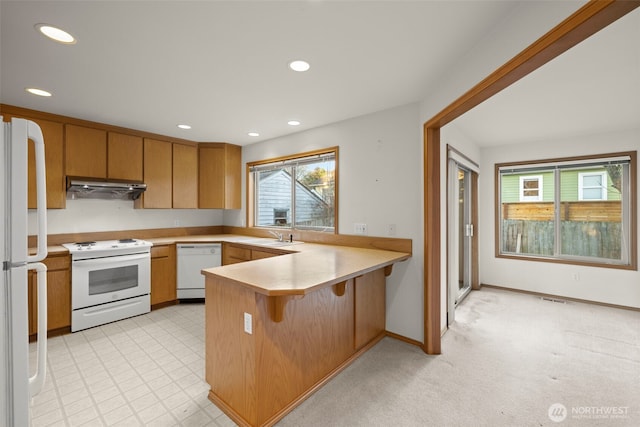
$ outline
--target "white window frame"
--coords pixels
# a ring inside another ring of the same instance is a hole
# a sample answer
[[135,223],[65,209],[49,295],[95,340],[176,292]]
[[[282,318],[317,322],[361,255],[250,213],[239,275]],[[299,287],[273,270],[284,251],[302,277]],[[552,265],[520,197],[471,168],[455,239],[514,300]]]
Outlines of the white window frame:
[[[595,201],[602,200],[604,201],[608,200],[608,195],[607,190],[608,184],[607,171],[602,171],[598,172],[579,172],[578,177],[578,201]],[[601,176],[602,181],[603,185],[598,187],[601,191],[601,198],[595,199],[589,198],[585,200],[583,190],[586,189],[592,189],[597,187],[584,185],[584,178],[590,176],[597,176],[595,175]]]
[[[525,176],[519,176],[519,200],[522,202],[528,202],[543,201],[543,175],[529,175]],[[524,193],[525,190],[524,185],[524,180],[534,180],[534,179],[538,181],[538,196],[525,196]]]

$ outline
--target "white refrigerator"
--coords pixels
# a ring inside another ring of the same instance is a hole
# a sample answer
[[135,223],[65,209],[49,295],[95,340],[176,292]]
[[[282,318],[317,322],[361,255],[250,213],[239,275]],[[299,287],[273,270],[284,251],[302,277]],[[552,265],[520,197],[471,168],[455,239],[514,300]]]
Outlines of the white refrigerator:
[[[46,266],[40,262],[47,256],[46,199],[44,145],[42,132],[38,125],[28,120],[14,118],[10,123],[5,123],[0,115],[3,130],[0,134],[0,223],[0,260],[3,264],[0,282],[0,425],[22,427],[30,424],[29,406],[31,398],[43,388],[46,363],[46,322],[47,318],[46,303]],[[28,253],[27,197],[28,139],[34,142],[36,163],[37,207],[37,252],[33,256]],[[38,334],[36,362],[30,367],[28,335],[28,270],[34,270],[37,275],[37,292]]]

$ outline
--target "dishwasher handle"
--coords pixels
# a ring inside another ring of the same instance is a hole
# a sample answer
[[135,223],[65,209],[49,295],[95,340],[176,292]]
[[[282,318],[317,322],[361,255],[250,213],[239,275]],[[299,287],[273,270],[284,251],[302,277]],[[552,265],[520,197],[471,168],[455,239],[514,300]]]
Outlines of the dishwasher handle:
[[176,247],[177,247],[178,255],[188,255],[211,254],[216,254],[221,252],[221,244],[177,244]]

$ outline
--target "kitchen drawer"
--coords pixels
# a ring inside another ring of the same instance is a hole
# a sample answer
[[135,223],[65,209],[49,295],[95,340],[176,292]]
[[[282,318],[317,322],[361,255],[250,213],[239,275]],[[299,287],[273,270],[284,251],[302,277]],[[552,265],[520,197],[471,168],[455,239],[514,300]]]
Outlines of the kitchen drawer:
[[164,246],[155,246],[151,247],[151,258],[167,257],[171,255],[171,250],[170,246],[166,245]]
[[63,256],[51,256],[46,258],[43,262],[47,267],[48,271],[59,270],[70,269],[70,256],[65,255]]
[[245,261],[251,260],[251,250],[249,249],[234,246],[230,245],[225,245],[224,248],[226,258],[231,258],[240,260]]

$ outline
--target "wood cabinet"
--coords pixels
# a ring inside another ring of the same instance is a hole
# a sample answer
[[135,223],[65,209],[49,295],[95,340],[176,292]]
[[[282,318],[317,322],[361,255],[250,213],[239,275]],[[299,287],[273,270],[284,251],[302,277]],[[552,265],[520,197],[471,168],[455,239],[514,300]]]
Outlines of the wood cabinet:
[[[39,125],[43,134],[45,145],[45,159],[47,194],[47,208],[52,209],[62,209],[66,207],[66,192],[64,172],[64,128],[63,124],[58,122],[34,118],[19,114],[7,114],[3,109],[2,114],[5,122],[14,117],[27,119],[33,121]],[[33,209],[37,208],[35,178],[35,162],[34,145],[30,141],[28,156],[28,208]]]
[[[43,262],[47,267],[47,331],[54,331],[71,327],[71,289],[70,256],[66,254],[48,256]],[[36,275],[30,272],[29,277],[29,335],[37,334],[37,280]]]
[[141,137],[113,132],[109,132],[107,143],[107,178],[119,180],[143,181],[143,140]]
[[170,142],[146,138],[144,140],[144,181],[147,186],[147,190],[143,193],[142,200],[142,207],[147,208],[172,208],[172,143]]
[[151,306],[159,304],[175,302],[177,298],[176,277],[176,254],[175,245],[162,245],[151,247]]
[[241,147],[229,144],[200,144],[199,149],[199,207],[214,209],[241,209]]
[[172,177],[173,193],[172,208],[198,208],[198,148],[195,146],[173,143],[173,173]]
[[65,157],[66,165],[66,176],[82,177],[103,178],[107,178],[107,132],[104,130],[69,124],[65,124],[65,135],[66,153]]
[[289,252],[268,248],[270,249],[258,249],[255,247],[248,245],[242,245],[224,242],[222,246],[222,265],[227,265],[232,264],[276,256],[286,254]]

